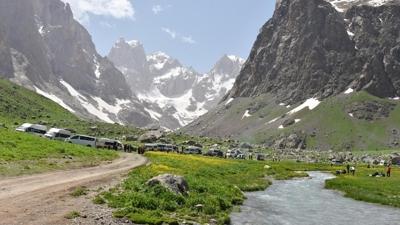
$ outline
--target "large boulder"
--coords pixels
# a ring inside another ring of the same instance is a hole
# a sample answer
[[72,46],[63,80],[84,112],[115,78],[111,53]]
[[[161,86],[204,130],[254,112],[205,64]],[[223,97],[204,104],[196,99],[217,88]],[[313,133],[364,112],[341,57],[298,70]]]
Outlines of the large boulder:
[[170,191],[175,193],[177,194],[181,194],[185,195],[188,194],[189,188],[189,186],[187,182],[184,178],[185,177],[169,174],[165,174],[154,177],[145,183],[150,186],[160,185],[164,187]]
[[140,136],[138,140],[143,143],[151,143],[156,142],[156,141],[164,136],[163,132],[162,132],[158,130],[156,131],[149,131],[144,134]]
[[242,143],[240,144],[240,148],[245,149],[253,149],[253,146],[249,143],[243,142],[245,143]]
[[306,147],[305,144],[305,137],[297,134],[291,134],[291,135],[284,137],[275,141],[274,148],[277,149],[303,149]]

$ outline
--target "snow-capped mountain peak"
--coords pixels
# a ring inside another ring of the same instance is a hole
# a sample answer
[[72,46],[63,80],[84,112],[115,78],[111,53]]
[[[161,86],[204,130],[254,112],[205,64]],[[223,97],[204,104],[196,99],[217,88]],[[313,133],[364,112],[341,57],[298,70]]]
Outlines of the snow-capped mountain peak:
[[[224,55],[207,74],[201,74],[195,71],[193,68],[184,66],[176,59],[163,52],[155,52],[144,57],[140,57],[141,60],[145,59],[146,68],[140,70],[143,72],[137,72],[137,65],[132,65],[139,60],[129,55],[124,48],[113,48],[110,53],[109,57],[125,75],[127,80],[133,81],[131,86],[133,91],[146,107],[146,111],[151,115],[153,119],[159,121],[161,126],[173,130],[186,125],[213,108],[232,87],[236,77],[239,73],[244,60],[239,57],[232,55]],[[119,42],[126,45],[125,40],[116,42],[117,47]],[[125,48],[132,48],[127,46]]]
[[178,60],[174,59],[165,53],[160,51],[151,54],[147,56],[147,60],[149,65],[149,68],[151,72],[157,75],[161,75],[168,72],[172,69],[179,67],[182,67],[181,63]]
[[232,55],[224,55],[223,57],[218,60],[211,71],[211,73],[216,74],[237,74],[239,73],[242,66],[245,62],[245,60],[239,57]]

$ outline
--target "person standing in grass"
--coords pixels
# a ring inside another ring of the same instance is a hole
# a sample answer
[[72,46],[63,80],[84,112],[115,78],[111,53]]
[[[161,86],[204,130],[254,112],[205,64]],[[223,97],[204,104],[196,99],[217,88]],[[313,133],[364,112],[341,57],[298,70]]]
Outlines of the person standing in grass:
[[355,174],[355,170],[356,170],[354,166],[352,166],[350,167],[350,171],[354,177]]
[[391,164],[389,163],[387,167],[386,176],[389,177],[391,176]]
[[347,173],[348,174],[350,174],[350,164],[348,164],[346,165]]

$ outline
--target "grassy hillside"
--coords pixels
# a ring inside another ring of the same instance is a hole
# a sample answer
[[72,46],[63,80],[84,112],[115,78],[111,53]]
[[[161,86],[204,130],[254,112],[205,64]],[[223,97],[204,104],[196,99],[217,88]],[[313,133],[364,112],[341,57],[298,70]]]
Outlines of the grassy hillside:
[[29,134],[22,133],[14,131],[16,127],[25,122],[46,124],[49,127],[69,128],[74,130],[79,133],[97,136],[118,137],[125,135],[134,135],[140,133],[140,130],[115,124],[109,124],[98,122],[90,122],[82,120],[50,100],[22,87],[5,80],[0,79],[0,176],[11,176],[36,173],[52,170],[62,169],[66,169],[96,165],[102,162],[114,159],[119,156],[115,152],[109,151],[103,151],[56,141],[52,141]]
[[123,135],[134,135],[140,133],[141,131],[132,127],[123,126],[116,124],[110,124],[92,121],[87,121],[80,119],[62,107],[48,99],[31,91],[3,79],[0,79],[0,123],[6,124],[9,127],[14,127],[25,122],[36,123],[41,123],[50,127],[69,128],[74,130],[78,133],[80,133],[97,136],[117,137]]
[[[398,148],[399,147],[392,144],[400,139],[399,134],[393,134],[394,130],[400,131],[400,106],[399,101],[379,98],[373,96],[365,92],[357,92],[347,95],[343,94],[326,99],[316,108],[312,110],[305,109],[292,115],[286,115],[286,113],[298,106],[290,106],[282,105],[270,96],[260,96],[256,98],[238,98],[228,105],[221,104],[215,111],[211,112],[182,130],[185,133],[193,135],[218,136],[225,138],[233,138],[249,142],[272,145],[276,139],[295,133],[303,133],[306,137],[307,148],[312,149],[327,150],[331,149],[339,151],[354,150],[368,150],[368,151]],[[364,103],[366,102],[375,102],[381,104],[393,104],[394,108],[390,113],[388,117],[374,120],[370,120],[358,119],[349,115],[346,107],[355,103]],[[283,122],[291,119],[299,119],[299,122],[283,129],[278,129]],[[248,109],[251,115],[250,117],[242,117]]]

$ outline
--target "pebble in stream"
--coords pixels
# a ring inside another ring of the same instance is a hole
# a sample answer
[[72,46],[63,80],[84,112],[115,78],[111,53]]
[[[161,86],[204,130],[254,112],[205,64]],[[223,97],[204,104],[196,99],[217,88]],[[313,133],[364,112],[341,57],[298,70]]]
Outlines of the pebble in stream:
[[261,192],[247,193],[248,198],[241,208],[241,212],[231,214],[232,225],[335,225],[339,224],[348,225],[391,225],[400,223],[400,209],[362,202],[343,197],[340,193],[330,190],[323,189],[325,180],[333,178],[333,176],[329,174],[317,172],[311,172],[309,176],[313,179],[300,179],[285,181],[277,181],[265,191]]

